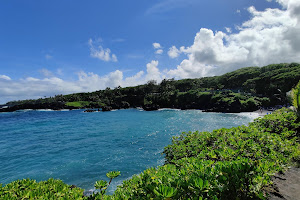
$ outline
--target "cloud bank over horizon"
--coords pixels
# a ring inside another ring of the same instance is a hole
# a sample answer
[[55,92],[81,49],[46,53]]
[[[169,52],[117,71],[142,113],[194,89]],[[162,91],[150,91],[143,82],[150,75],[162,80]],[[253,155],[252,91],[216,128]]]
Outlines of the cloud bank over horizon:
[[300,2],[295,0],[277,0],[282,5],[282,9],[273,9],[269,8],[263,11],[258,11],[252,6],[248,8],[248,12],[251,14],[252,18],[238,27],[236,33],[225,33],[221,31],[215,32],[209,29],[203,28],[196,34],[193,45],[186,47],[183,46],[178,49],[174,45],[169,49],[168,54],[170,58],[177,58],[180,54],[184,54],[188,57],[182,61],[175,69],[168,71],[169,76],[177,78],[194,78],[198,77],[218,75],[238,69],[242,67],[253,66],[264,66],[272,63],[293,62],[300,62]]
[[[113,71],[103,76],[90,72],[81,71],[77,73],[77,79],[73,81],[68,81],[58,77],[52,71],[41,66],[41,73],[43,73],[45,78],[39,78],[31,77],[15,80],[10,77],[6,74],[0,74],[0,104],[12,100],[39,98],[46,96],[53,96],[56,94],[64,94],[80,92],[89,92],[106,88],[107,87],[113,88],[119,86],[123,87],[132,86],[143,84],[150,80],[155,80],[159,82],[165,78],[174,78],[178,79],[187,78],[196,78],[208,76],[220,75],[243,67],[254,66],[263,66],[274,63],[293,62],[300,62],[300,1],[294,0],[275,0],[281,5],[282,9],[274,8],[268,8],[262,11],[258,11],[255,7],[251,6],[247,10],[252,18],[244,22],[234,30],[224,26],[225,32],[202,28],[196,34],[193,44],[186,46],[177,47],[174,45],[168,48],[164,45],[168,51],[166,55],[171,60],[175,59],[179,61],[178,66],[170,66],[166,69],[167,66],[159,66],[159,59],[154,59],[145,65],[144,69],[129,77],[124,77],[124,71],[120,70]],[[88,44],[91,57],[96,58],[105,62],[117,62],[118,60],[116,55],[112,53],[110,49],[105,49],[90,38]],[[156,55],[163,56],[163,46],[155,41],[152,45]]]

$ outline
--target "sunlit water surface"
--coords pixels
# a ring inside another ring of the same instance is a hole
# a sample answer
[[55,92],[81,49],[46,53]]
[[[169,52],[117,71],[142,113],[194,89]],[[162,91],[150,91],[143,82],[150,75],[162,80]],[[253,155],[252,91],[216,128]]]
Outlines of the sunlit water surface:
[[164,163],[164,156],[161,154],[165,146],[171,143],[171,136],[178,136],[181,132],[196,131],[209,131],[223,127],[230,127],[242,125],[246,125],[257,116],[253,114],[238,114],[204,113],[199,110],[176,110],[166,109],[148,112],[137,109],[128,109],[109,112],[84,113],[83,110],[63,111],[21,111],[10,113],[0,113],[0,183],[6,184],[17,179],[30,178],[38,180],[46,180],[51,177],[63,180],[66,184],[73,184],[87,190],[92,189],[95,181],[101,179],[107,180],[105,175],[108,171],[115,170],[121,171],[121,176],[114,181],[109,189],[110,193],[124,180],[150,167],[155,167]]

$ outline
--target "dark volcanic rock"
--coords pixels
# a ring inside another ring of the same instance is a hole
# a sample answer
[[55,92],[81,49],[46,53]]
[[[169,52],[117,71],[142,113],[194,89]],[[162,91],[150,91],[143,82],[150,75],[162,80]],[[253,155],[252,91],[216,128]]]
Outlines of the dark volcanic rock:
[[18,110],[29,109],[35,109],[33,110],[40,109],[49,109],[56,110],[67,109],[71,109],[75,107],[66,106],[64,102],[53,102],[51,103],[28,103],[17,105],[11,106],[7,108],[0,109],[0,112],[13,112]]
[[102,111],[111,111],[112,109],[112,107],[110,106],[103,106],[102,109]]
[[218,104],[213,105],[212,107],[204,110],[203,112],[215,112],[232,113],[239,113],[243,110],[240,108],[242,108],[241,104],[239,100],[235,100],[235,101],[230,104],[229,104],[226,102],[222,102]]
[[98,110],[88,109],[83,112],[96,112]]
[[143,108],[145,111],[152,111],[157,110],[161,107],[160,106],[156,104],[152,104],[150,105],[144,105]]

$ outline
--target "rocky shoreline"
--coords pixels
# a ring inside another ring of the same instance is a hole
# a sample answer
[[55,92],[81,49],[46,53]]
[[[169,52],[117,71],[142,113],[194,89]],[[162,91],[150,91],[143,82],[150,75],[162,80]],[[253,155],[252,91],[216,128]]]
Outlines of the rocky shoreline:
[[[0,108],[0,112],[14,112],[14,111],[30,109],[34,110],[45,109],[58,110],[62,110],[69,109],[67,110],[80,109],[86,109],[86,112],[105,111],[109,111],[117,109],[122,109],[135,108],[137,107],[132,107],[128,106],[124,107],[117,106],[119,107],[111,106],[89,107],[85,107],[81,108],[72,106],[68,106],[63,103],[46,103],[42,104],[25,104],[10,106],[2,108]],[[198,107],[191,106],[187,106],[185,107],[172,107],[172,109],[179,109],[183,110],[192,109],[198,109],[203,111],[204,112],[215,112],[230,113],[251,112],[252,112],[258,109],[244,110],[242,110],[241,107],[235,106],[231,106],[213,107],[205,109]],[[153,111],[157,110],[161,108],[160,106],[155,104],[150,104],[152,105],[144,105],[139,107],[141,107],[146,111]]]

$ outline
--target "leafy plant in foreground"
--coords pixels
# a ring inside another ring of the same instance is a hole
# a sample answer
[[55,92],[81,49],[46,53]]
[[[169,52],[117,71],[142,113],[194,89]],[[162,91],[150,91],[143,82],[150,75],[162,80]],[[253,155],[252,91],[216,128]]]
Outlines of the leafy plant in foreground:
[[292,100],[293,106],[294,106],[298,117],[300,117],[300,80],[299,82],[296,86],[296,87],[292,89]]
[[[155,200],[170,199],[186,200],[203,199],[266,199],[267,188],[272,184],[271,177],[276,172],[283,171],[289,166],[300,163],[300,157],[299,130],[300,124],[295,113],[291,110],[285,108],[276,111],[271,114],[255,120],[247,126],[242,126],[231,128],[224,128],[208,132],[195,132],[183,133],[177,137],[173,137],[172,143],[164,149],[166,164],[160,167],[147,169],[142,173],[124,181],[117,189],[113,195],[106,195],[106,191],[113,179],[120,175],[120,172],[109,172],[105,175],[110,179],[109,182],[101,180],[95,183],[95,188],[100,191],[89,197],[82,197],[82,190],[76,191],[62,185],[58,187],[57,183],[49,181],[49,185],[45,186],[44,190],[37,190],[36,182],[28,179],[28,185],[12,183],[0,188],[0,199],[20,199],[24,198],[57,199],[102,199],[111,200],[128,199],[132,200],[139,199],[151,199]],[[29,192],[35,192],[32,196],[26,194]],[[63,190],[59,189],[61,186]]]
[[79,187],[70,186],[64,183],[60,180],[55,180],[51,178],[46,181],[37,182],[34,180],[27,179],[19,180],[12,182],[8,184],[3,187],[0,184],[0,199],[7,200],[32,199],[46,199],[44,200],[51,199],[84,199],[83,193],[83,189],[77,188]]
[[110,180],[108,184],[107,181],[102,180],[96,181],[95,185],[94,186],[96,190],[100,190],[99,191],[98,193],[94,193],[90,198],[91,199],[103,199],[104,195],[105,195],[106,191],[110,184],[111,184],[112,180],[113,179],[119,176],[120,175],[120,171],[111,171],[107,173],[106,172],[106,176],[111,179]]

